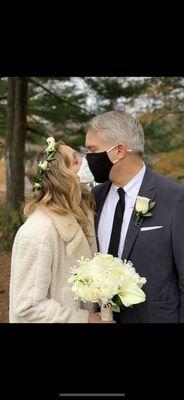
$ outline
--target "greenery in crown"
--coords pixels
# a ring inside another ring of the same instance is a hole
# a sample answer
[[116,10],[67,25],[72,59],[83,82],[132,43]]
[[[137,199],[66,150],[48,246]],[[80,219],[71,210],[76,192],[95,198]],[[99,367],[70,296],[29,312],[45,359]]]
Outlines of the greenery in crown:
[[38,190],[40,190],[42,187],[42,178],[48,168],[48,163],[53,160],[55,159],[54,155],[57,149],[57,146],[54,138],[53,137],[49,137],[47,140],[48,145],[46,149],[45,150],[46,154],[43,160],[38,164],[40,168],[39,172],[35,180],[33,187],[33,191]]

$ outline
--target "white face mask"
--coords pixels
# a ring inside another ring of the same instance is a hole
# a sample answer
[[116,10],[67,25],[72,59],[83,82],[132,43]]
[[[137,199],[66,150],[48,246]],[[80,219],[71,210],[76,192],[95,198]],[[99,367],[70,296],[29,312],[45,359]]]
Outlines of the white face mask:
[[88,165],[88,163],[85,157],[82,158],[82,163],[80,168],[77,174],[79,177],[81,183],[94,183],[94,177]]

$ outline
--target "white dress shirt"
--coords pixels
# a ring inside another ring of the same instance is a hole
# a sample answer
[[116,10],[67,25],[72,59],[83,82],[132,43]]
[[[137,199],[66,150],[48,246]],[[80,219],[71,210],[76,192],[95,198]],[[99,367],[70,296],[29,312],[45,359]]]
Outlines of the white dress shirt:
[[[99,249],[101,253],[107,253],[108,251],[115,211],[116,206],[119,199],[119,195],[117,191],[119,187],[112,183],[111,187],[104,204],[100,218],[98,229],[98,233]],[[125,209],[124,213],[119,246],[118,253],[118,257],[121,258],[124,247],[125,240],[129,224],[139,190],[142,183],[146,168],[145,164],[143,162],[143,167],[136,176],[123,187],[125,194]]]

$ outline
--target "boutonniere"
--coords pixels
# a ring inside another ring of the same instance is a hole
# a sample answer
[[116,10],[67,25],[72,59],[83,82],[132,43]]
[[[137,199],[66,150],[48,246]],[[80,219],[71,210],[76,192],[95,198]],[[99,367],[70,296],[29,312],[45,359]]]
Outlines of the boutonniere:
[[138,229],[141,225],[141,220],[145,217],[151,217],[152,215],[153,214],[149,211],[152,209],[153,209],[156,204],[156,202],[151,202],[149,198],[138,196],[137,197],[135,205],[135,212],[136,216],[135,225]]

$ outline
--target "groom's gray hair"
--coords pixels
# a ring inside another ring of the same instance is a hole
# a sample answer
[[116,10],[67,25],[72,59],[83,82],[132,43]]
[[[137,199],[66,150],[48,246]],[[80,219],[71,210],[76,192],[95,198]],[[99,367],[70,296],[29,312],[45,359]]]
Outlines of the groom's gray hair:
[[142,156],[144,152],[144,132],[142,126],[138,120],[134,118],[130,114],[123,111],[115,110],[117,111],[112,111],[101,114],[94,117],[89,121],[87,129],[93,131],[94,133],[99,132],[104,139],[112,140],[113,144],[124,142],[128,147],[131,150],[136,154]]

